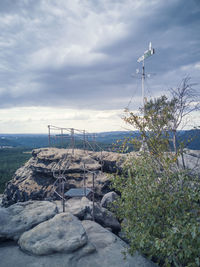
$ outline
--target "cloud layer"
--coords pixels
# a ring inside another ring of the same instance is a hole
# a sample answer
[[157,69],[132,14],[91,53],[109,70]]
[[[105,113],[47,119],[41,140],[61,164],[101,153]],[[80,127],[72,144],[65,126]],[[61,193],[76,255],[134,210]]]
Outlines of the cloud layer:
[[37,0],[1,0],[0,8],[0,108],[8,110],[14,107],[30,107],[65,108],[73,110],[90,110],[97,111],[116,110],[126,107],[132,96],[131,108],[137,108],[140,103],[141,90],[140,86],[141,81],[130,75],[137,69],[142,67],[137,63],[137,59],[147,48],[150,40],[157,51],[154,56],[146,61],[146,71],[157,75],[147,80],[145,94],[149,97],[166,93],[168,88],[176,86],[185,75],[190,75],[193,82],[200,82],[199,74],[200,70],[200,2],[196,0],[171,0],[167,1],[157,0],[127,0],[121,1],[103,0],[99,1],[79,0],[70,1],[62,0],[55,1]]

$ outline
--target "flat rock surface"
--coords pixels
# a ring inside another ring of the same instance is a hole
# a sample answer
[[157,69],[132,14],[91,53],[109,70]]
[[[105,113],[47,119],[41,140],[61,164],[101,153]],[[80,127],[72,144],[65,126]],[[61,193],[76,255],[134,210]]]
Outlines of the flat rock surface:
[[5,242],[0,244],[0,267],[20,267],[22,266],[27,267],[96,267],[142,267],[156,267],[154,264],[137,253],[132,257],[128,255],[125,261],[122,251],[125,251],[126,244],[116,236],[96,223],[91,221],[86,220],[81,223],[88,237],[88,243],[84,246],[77,250],[72,253],[55,253],[51,255],[38,256],[24,253],[15,243]]
[[0,207],[0,239],[11,239],[18,240],[21,234],[42,222],[43,222],[53,217],[57,212],[57,208],[55,204],[48,201],[30,201],[24,202],[17,203],[7,208]]
[[[191,150],[186,150],[186,153],[184,153],[184,161],[186,168],[190,169],[194,174],[199,174],[200,172],[200,153],[199,151]],[[179,156],[178,160],[179,160],[180,165],[183,166],[182,158]]]
[[128,267],[151,267],[155,266],[154,264],[137,253],[132,257],[128,255],[125,261],[122,253],[126,247],[126,243],[109,231],[105,229],[96,223],[91,221],[86,220],[82,222],[88,236],[89,241],[94,245],[96,249],[96,253],[91,254],[86,257],[83,257],[78,260],[78,266],[91,267],[95,266],[96,267],[108,266],[123,267],[121,266]]
[[77,265],[77,259],[81,256],[80,252],[76,257],[75,253],[71,254],[57,253],[52,255],[38,256],[28,254],[24,253],[15,243],[13,243],[8,242],[1,245],[0,246],[0,266],[3,267],[82,267],[84,266]]
[[18,242],[21,249],[29,252],[36,255],[46,255],[51,254],[57,252],[72,252],[84,246],[87,242],[87,236],[85,231],[80,221],[74,216],[70,213],[62,213],[57,215],[53,218],[45,222],[41,223],[35,227],[31,230],[24,233],[20,238]]

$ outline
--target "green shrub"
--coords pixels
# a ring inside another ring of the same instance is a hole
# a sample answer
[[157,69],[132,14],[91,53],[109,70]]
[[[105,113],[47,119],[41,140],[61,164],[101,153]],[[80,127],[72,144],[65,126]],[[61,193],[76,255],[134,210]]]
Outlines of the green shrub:
[[200,255],[200,182],[198,177],[191,175],[183,170],[172,169],[173,156],[170,157],[165,154],[159,155],[163,157],[162,162],[166,162],[171,164],[165,164],[165,169],[162,170],[150,153],[141,153],[140,155],[131,157],[124,166],[122,175],[118,175],[113,178],[113,187],[122,195],[116,202],[117,208],[116,212],[118,217],[122,220],[122,230],[130,242],[130,247],[129,251],[132,255],[136,249],[155,261],[161,266],[200,266],[199,253]]

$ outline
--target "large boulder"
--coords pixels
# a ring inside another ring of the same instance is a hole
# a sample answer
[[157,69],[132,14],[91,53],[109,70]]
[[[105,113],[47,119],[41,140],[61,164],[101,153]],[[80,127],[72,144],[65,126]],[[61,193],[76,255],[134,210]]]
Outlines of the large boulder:
[[13,204],[17,202],[21,202],[31,200],[57,199],[58,198],[54,191],[53,185],[56,179],[60,174],[64,175],[67,181],[65,185],[65,192],[71,188],[76,188],[83,187],[84,175],[84,165],[85,169],[86,183],[87,187],[92,187],[92,178],[93,176],[91,172],[95,172],[95,197],[100,200],[104,194],[110,191],[109,184],[110,186],[110,177],[108,173],[116,172],[121,166],[125,156],[118,153],[108,152],[102,152],[84,151],[79,149],[75,149],[73,154],[70,149],[46,148],[32,150],[32,157],[24,166],[17,170],[12,180],[7,185],[4,194],[2,202],[5,207]]
[[[88,219],[92,220],[93,218],[93,203],[85,197],[81,198],[72,198],[65,202],[65,211],[69,212],[76,216],[81,220]],[[94,203],[94,217],[95,221],[102,225],[104,227],[110,228],[113,232],[119,232],[121,228],[120,224],[112,212],[102,207],[98,203]],[[56,203],[59,212],[62,212],[63,208],[61,202],[59,201],[54,202]]]
[[101,266],[108,267],[122,267],[120,266],[129,267],[153,267],[157,266],[136,252],[134,256],[127,255],[125,259],[122,252],[126,250],[127,245],[121,240],[116,236],[96,223],[94,222],[86,220],[82,222],[83,229],[84,228],[88,238],[87,244],[73,252],[61,253],[58,252],[50,255],[45,255],[41,256],[39,255],[27,254],[18,248],[16,244],[3,243],[0,247],[0,263],[1,267],[7,267],[12,266],[19,267],[23,266],[30,267],[53,267],[57,266],[62,267],[103,267]]
[[24,233],[20,238],[18,242],[21,249],[29,252],[36,255],[44,255],[51,254],[55,252],[72,252],[84,246],[87,242],[87,236],[85,231],[80,221],[76,217],[69,213],[62,213],[57,215],[53,218],[49,220],[38,225],[31,230]]
[[57,214],[57,208],[55,204],[47,201],[30,201],[26,202],[17,203],[7,208],[0,207],[0,240],[4,240],[9,239],[18,240],[21,235],[26,231],[43,222],[51,218]]
[[[0,267],[14,266],[17,267],[23,266],[32,267],[52,267],[56,266],[65,267],[83,267],[103,266],[108,267],[113,266],[118,267],[125,266],[150,267],[154,265],[139,254],[133,256],[127,255],[126,261],[122,253],[127,247],[127,244],[118,237],[97,223],[89,220],[85,220],[81,221],[69,212],[56,214],[58,208],[55,203],[35,201],[27,201],[29,202],[15,204],[8,208],[1,208],[0,219],[1,217],[1,236],[11,238],[18,241],[20,248],[14,243],[9,241],[0,242]],[[91,205],[85,197],[81,201],[89,206]],[[74,205],[73,209],[75,213],[79,214],[78,208]],[[54,212],[47,212],[48,208],[50,211]],[[8,223],[9,227],[5,228]]]

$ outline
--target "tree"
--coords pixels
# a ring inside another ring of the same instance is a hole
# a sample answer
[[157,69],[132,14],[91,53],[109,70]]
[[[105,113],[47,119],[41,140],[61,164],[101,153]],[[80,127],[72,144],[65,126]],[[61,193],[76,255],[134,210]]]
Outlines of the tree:
[[[124,117],[125,122],[131,125],[135,128],[139,130],[141,135],[141,139],[145,142],[150,153],[155,162],[157,162],[161,167],[165,169],[163,165],[167,162],[164,157],[169,159],[169,154],[165,154],[165,157],[163,153],[164,152],[170,151],[169,129],[171,122],[173,119],[173,112],[175,105],[175,100],[168,100],[166,96],[161,96],[161,97],[149,101],[145,104],[144,108],[141,108],[140,111],[145,116],[141,116],[130,111],[126,110],[126,117]],[[170,155],[170,156],[172,161],[175,159]],[[132,142],[138,143],[137,139]]]
[[[200,220],[198,219],[200,214],[200,178],[177,166],[178,147],[172,154],[170,143],[170,130],[177,129],[180,125],[181,121],[191,110],[188,98],[178,98],[174,96],[169,100],[165,95],[159,98],[148,101],[145,105],[144,110],[141,109],[143,116],[127,111],[127,116],[123,119],[141,132],[141,139],[145,140],[148,150],[141,151],[131,157],[129,157],[123,167],[121,175],[116,175],[113,179],[113,188],[121,194],[114,205],[118,208],[115,211],[118,217],[122,222],[122,230],[130,244],[129,251],[132,255],[136,249],[155,261],[161,266],[200,266],[199,252],[200,242]],[[186,96],[185,90],[182,95]],[[184,84],[183,88],[188,88]],[[137,140],[132,141],[137,143]],[[189,105],[188,109],[185,108]]]
[[[184,168],[185,166],[183,152],[184,144],[178,142],[177,137],[177,133],[178,129],[187,125],[187,118],[192,112],[200,110],[200,95],[197,91],[193,89],[194,84],[190,83],[190,77],[185,77],[177,88],[170,90],[171,94],[169,100],[165,95],[153,100],[151,98],[144,106],[144,108],[140,108],[140,113],[144,114],[144,116],[140,116],[131,112],[126,109],[126,115],[123,120],[132,125],[141,132],[142,139],[144,140],[147,145],[148,149],[156,154],[161,150],[165,150],[166,151],[170,150],[170,146],[169,139],[172,135],[173,150],[174,148],[175,155],[177,160],[180,154],[182,158],[182,164]],[[178,166],[178,159],[176,162]],[[156,153],[156,149],[158,150]]]
[[[175,89],[171,89],[171,93],[172,101],[174,102],[174,106],[172,111],[173,113],[173,118],[171,121],[170,127],[169,127],[172,132],[173,136],[173,145],[176,155],[178,154],[177,139],[177,131],[180,126],[183,122],[185,120],[186,120],[184,123],[186,126],[187,122],[187,116],[193,112],[196,111],[200,110],[200,105],[199,98],[200,100],[200,95],[197,91],[193,89],[194,84],[190,83],[191,78],[189,77],[185,77],[181,82],[179,86]],[[180,145],[180,149],[179,151],[182,157],[182,161],[184,167],[185,166],[183,154],[183,146],[181,147]]]

